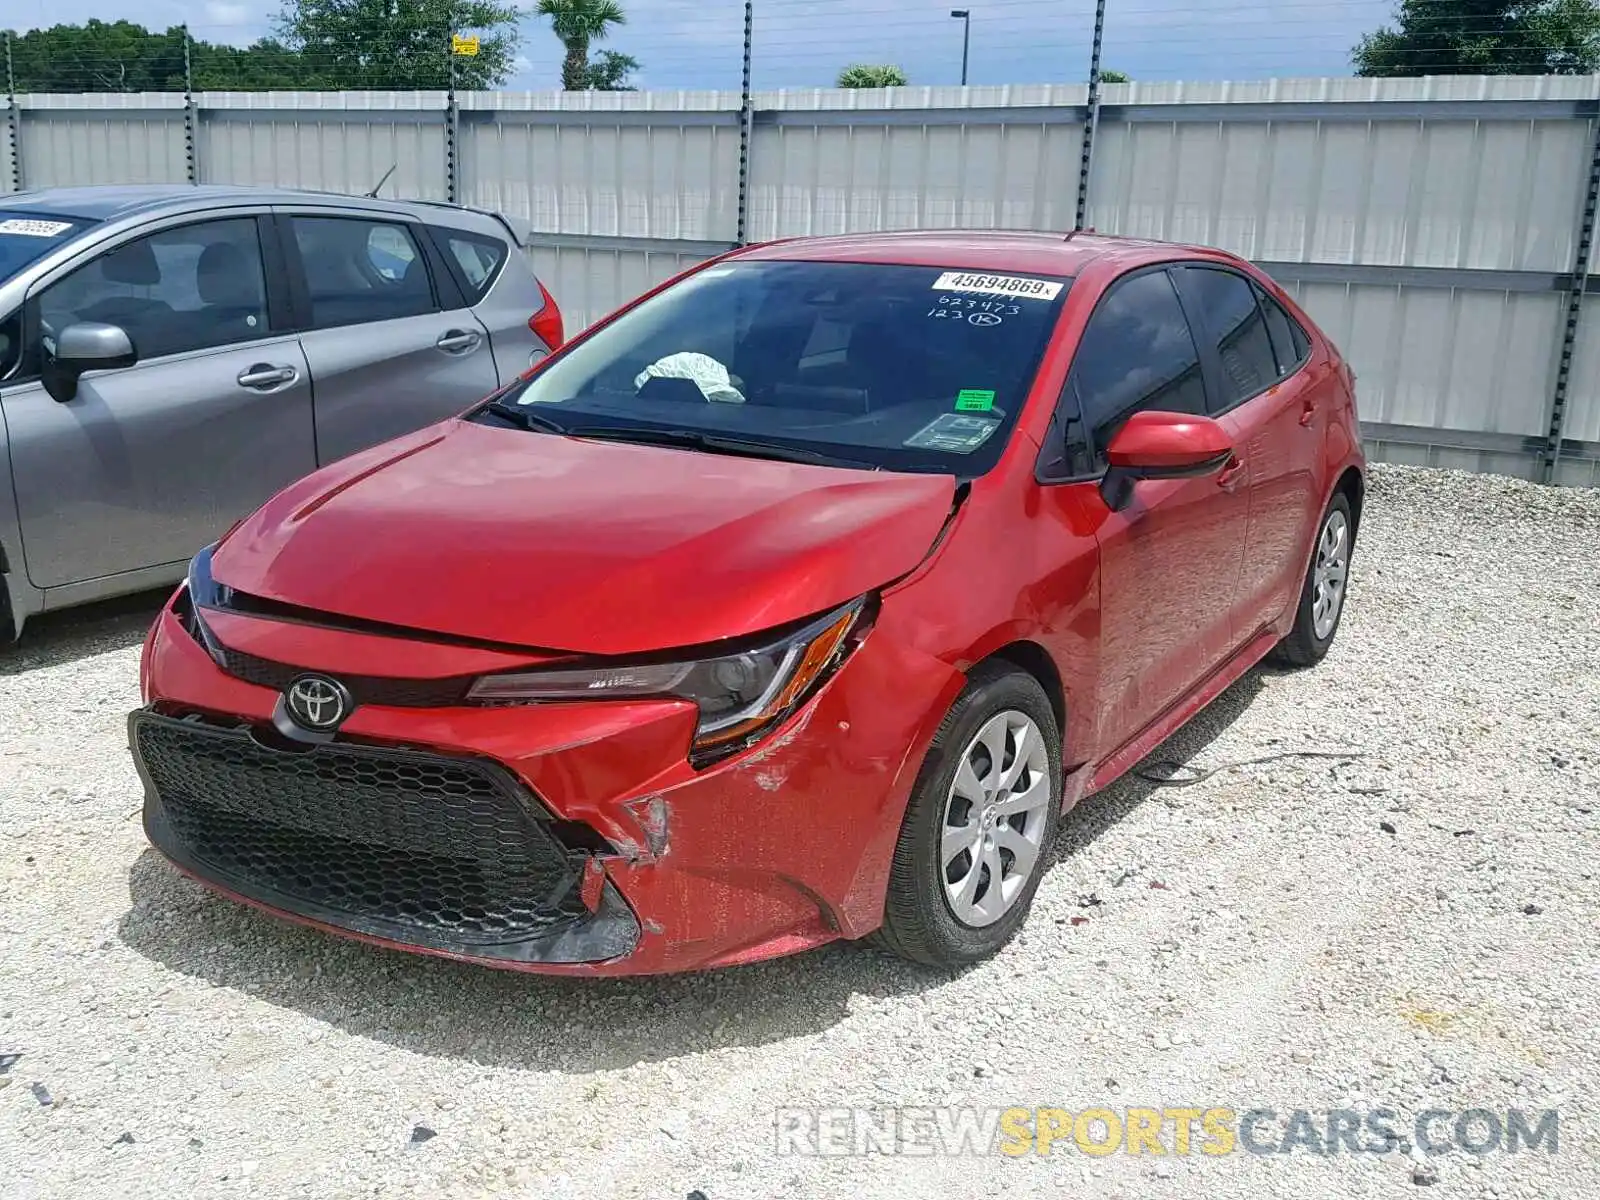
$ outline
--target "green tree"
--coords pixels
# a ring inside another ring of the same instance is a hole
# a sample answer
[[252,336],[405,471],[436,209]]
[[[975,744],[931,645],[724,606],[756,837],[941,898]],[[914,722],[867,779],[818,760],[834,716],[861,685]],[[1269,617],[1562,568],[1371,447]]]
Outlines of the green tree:
[[[593,88],[589,50],[592,43],[608,37],[612,27],[626,23],[626,15],[616,0],[539,0],[537,12],[550,20],[552,30],[565,48],[562,72],[563,89],[579,91]],[[637,62],[629,59],[629,65],[621,72],[624,77],[629,70],[637,68]]]
[[640,63],[631,55],[611,50],[602,50],[588,63],[586,85],[589,89],[605,91],[631,91],[638,90],[628,82],[629,76],[640,68]]
[[[512,4],[486,0],[286,0],[277,22],[282,43],[300,56],[309,87],[332,89],[443,89],[448,85],[453,57],[457,87],[468,90],[495,87],[508,78],[518,41],[518,11]],[[451,35],[464,32],[478,32],[481,50],[474,56],[451,56]]]
[[[61,25],[12,35],[13,61],[17,89],[23,92],[177,91],[184,86],[183,61],[184,33],[178,25],[160,33],[128,21],[106,22],[92,19],[83,26]],[[191,41],[193,84],[197,90],[257,90],[307,86],[301,60],[293,51],[269,39],[245,48]]]
[[1100,73],[1100,82],[1106,84],[1121,84],[1131,82],[1130,77],[1124,72],[1113,69],[1103,69]]
[[128,21],[109,23],[91,19],[85,26],[57,26],[12,36],[13,65],[18,91],[98,92],[182,89],[183,80],[183,44],[181,27],[160,35]]
[[198,91],[245,91],[299,89],[311,89],[319,85],[311,79],[304,59],[293,50],[271,38],[260,40],[244,48],[198,42],[192,43],[191,53],[194,88]]
[[909,78],[901,67],[890,64],[857,64],[846,67],[838,75],[836,86],[842,88],[880,88],[906,86]]
[[1384,27],[1363,37],[1352,52],[1353,64],[1359,76],[1417,76],[1433,74],[1583,74],[1600,70],[1600,5],[1593,0],[1402,0],[1394,16],[1395,27]]

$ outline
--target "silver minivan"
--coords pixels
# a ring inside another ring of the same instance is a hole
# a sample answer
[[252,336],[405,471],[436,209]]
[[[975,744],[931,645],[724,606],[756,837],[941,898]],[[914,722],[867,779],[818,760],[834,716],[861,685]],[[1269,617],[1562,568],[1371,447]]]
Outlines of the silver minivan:
[[16,636],[30,614],[175,582],[193,553],[289,482],[333,460],[461,411],[527,369],[562,341],[562,315],[522,254],[526,236],[505,217],[452,206],[268,189],[174,186],[57,188],[0,197],[0,633]]

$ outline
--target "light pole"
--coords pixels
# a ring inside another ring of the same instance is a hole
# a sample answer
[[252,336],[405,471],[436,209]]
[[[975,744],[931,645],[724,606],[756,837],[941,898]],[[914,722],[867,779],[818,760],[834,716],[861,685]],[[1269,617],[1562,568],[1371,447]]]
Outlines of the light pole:
[[950,17],[962,20],[964,25],[962,51],[961,85],[966,87],[968,79],[968,56],[970,40],[970,10],[966,9],[951,10]]

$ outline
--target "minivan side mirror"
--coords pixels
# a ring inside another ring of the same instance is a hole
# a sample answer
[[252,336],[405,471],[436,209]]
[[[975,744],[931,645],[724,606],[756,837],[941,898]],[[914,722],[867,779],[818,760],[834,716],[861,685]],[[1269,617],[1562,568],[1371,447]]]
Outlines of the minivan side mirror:
[[78,322],[66,327],[57,335],[54,352],[45,351],[41,380],[47,392],[58,402],[67,403],[76,397],[79,378],[87,371],[127,367],[137,362],[137,355],[129,334],[120,326],[94,322]]
[[1113,511],[1121,510],[1131,501],[1135,485],[1139,480],[1199,477],[1219,472],[1233,458],[1234,448],[1228,432],[1216,421],[1206,416],[1153,410],[1134,413],[1112,439],[1105,452],[1109,466],[1099,486],[1103,499]]

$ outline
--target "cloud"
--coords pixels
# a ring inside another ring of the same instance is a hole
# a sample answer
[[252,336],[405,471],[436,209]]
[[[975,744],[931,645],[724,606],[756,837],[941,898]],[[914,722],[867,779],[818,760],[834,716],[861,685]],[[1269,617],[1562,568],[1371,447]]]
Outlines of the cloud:
[[229,0],[208,0],[204,7],[205,16],[209,23],[220,25],[243,25],[255,15],[250,5]]

